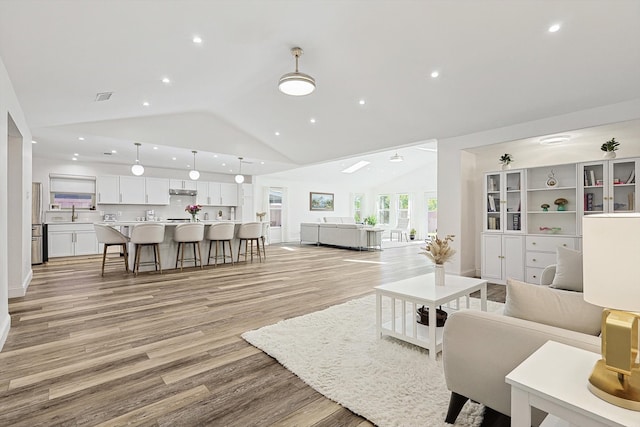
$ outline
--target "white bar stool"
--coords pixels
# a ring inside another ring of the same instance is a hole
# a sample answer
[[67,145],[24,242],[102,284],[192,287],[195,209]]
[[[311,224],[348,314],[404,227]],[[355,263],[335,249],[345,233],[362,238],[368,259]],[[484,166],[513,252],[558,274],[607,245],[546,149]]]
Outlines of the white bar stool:
[[157,272],[158,268],[162,274],[162,269],[160,256],[159,243],[163,242],[164,238],[164,224],[146,223],[148,224],[139,224],[134,226],[131,232],[130,242],[135,244],[135,252],[133,272],[136,276],[139,270],[140,264],[140,258],[141,248],[145,246],[153,246],[154,262],[146,262],[142,264],[153,264]]
[[109,246],[121,246],[124,257],[125,269],[128,273],[129,269],[128,262],[128,257],[127,244],[130,239],[117,230],[110,226],[98,224],[94,224],[94,226],[98,242],[104,245],[101,274],[104,277],[104,271],[107,251]]
[[[262,235],[262,223],[258,222],[243,223],[239,228],[237,237],[239,240],[239,246],[237,259],[239,263],[240,254],[244,256],[246,262],[247,256],[247,251],[250,251],[251,257],[251,262],[253,262],[253,243],[255,240],[257,247],[257,251],[260,262],[262,262],[260,247],[260,243]],[[240,252],[243,240],[245,243],[245,251],[243,255]],[[247,247],[249,242],[251,242],[249,250]]]
[[[188,243],[193,243],[193,251],[194,257],[191,259],[187,259],[187,261],[193,261],[196,267],[199,260],[200,262],[200,268],[203,268],[201,257],[200,244],[204,237],[204,223],[182,223],[184,224],[179,224],[175,227],[173,240],[179,244],[176,257],[176,269],[178,266],[178,261],[180,258],[180,270],[183,271],[185,244]],[[196,245],[197,247],[197,254],[196,251]]]
[[235,223],[216,223],[208,227],[206,237],[210,242],[208,256],[208,265],[210,264],[212,245],[215,243],[214,267],[217,266],[219,242],[222,242],[222,254],[223,263],[226,263],[225,242],[227,243],[229,247],[231,263],[234,265],[232,247],[232,240],[234,236]]

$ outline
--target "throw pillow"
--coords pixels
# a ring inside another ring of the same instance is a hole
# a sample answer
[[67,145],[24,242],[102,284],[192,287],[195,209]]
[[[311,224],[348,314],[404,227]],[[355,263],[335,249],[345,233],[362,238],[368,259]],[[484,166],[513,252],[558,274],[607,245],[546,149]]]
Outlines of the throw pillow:
[[553,288],[562,289],[579,292],[583,292],[583,273],[582,252],[558,246],[557,249],[557,257],[556,272],[552,283],[550,286]]
[[592,335],[598,335],[601,328],[602,307],[596,306],[584,301],[582,293],[551,288],[546,286],[530,284],[509,279],[507,279],[506,300],[504,311],[504,315],[509,316]]

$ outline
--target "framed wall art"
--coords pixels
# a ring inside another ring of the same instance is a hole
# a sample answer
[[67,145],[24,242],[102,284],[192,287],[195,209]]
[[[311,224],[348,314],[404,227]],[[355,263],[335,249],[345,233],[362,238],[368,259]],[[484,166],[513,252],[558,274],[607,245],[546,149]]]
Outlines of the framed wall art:
[[334,193],[326,193],[310,192],[310,211],[334,211]]

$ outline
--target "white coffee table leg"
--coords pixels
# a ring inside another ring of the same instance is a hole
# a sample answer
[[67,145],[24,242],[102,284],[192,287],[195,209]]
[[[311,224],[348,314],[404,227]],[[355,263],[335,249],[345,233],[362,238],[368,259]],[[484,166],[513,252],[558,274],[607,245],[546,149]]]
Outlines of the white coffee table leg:
[[376,323],[377,337],[379,340],[382,336],[382,302],[381,300],[382,296],[378,291],[376,294]]
[[436,307],[434,303],[431,303],[428,305],[429,309],[429,345],[428,351],[429,349],[429,355],[431,359],[436,360],[437,353],[436,332],[437,327],[436,312]]
[[487,282],[482,283],[481,292],[481,310],[486,312],[487,310]]
[[511,389],[511,427],[531,427],[531,407],[529,403],[529,396],[527,392],[512,386]]

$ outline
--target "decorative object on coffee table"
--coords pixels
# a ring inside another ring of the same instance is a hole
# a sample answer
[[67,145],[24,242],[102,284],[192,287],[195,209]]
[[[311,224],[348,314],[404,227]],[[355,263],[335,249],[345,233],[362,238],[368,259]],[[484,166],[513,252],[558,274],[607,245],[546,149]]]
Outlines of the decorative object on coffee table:
[[435,284],[438,286],[444,286],[445,273],[444,268],[444,263],[450,260],[456,252],[454,249],[449,246],[449,242],[453,241],[454,235],[447,235],[441,240],[436,234],[436,237],[426,244],[425,251],[420,253],[425,254],[429,259],[435,263]]

